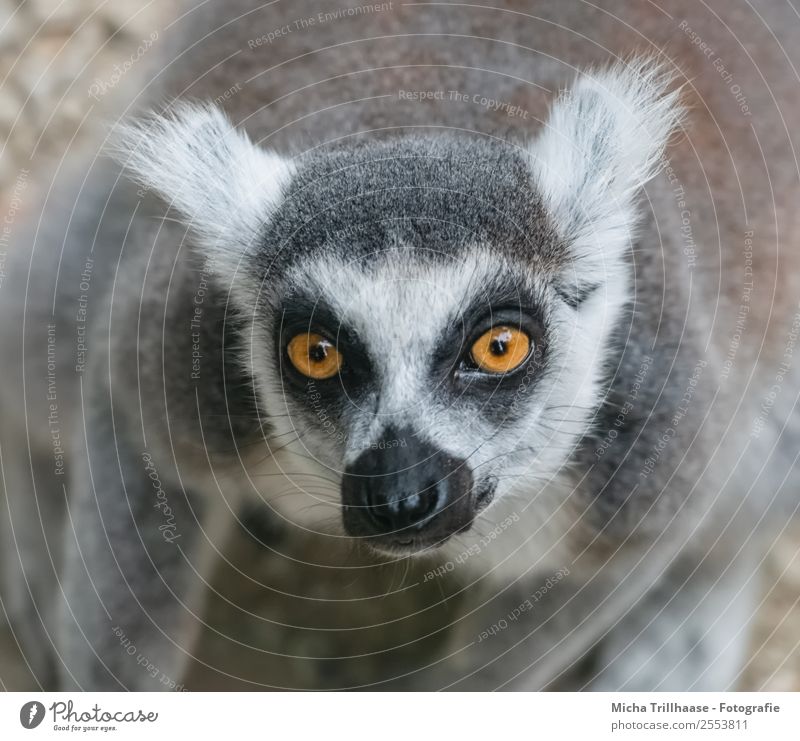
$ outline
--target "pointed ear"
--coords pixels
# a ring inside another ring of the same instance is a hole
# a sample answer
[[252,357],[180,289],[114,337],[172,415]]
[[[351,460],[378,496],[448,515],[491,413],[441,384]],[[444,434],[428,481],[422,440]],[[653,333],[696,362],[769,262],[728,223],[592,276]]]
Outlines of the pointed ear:
[[578,76],[571,90],[562,93],[552,107],[548,121],[530,151],[536,186],[560,236],[570,248],[576,261],[568,281],[581,283],[580,275],[593,276],[595,284],[607,274],[621,269],[637,219],[636,196],[641,186],[658,173],[669,138],[682,123],[683,109],[679,102],[679,91],[671,91],[672,77],[650,59],[635,59],[603,71],[587,71]]
[[281,198],[283,190],[294,171],[290,162],[253,144],[246,134],[237,130],[217,107],[210,105],[181,103],[164,115],[155,115],[118,127],[112,136],[115,156],[137,182],[159,194],[167,203],[178,211],[194,233],[205,258],[228,276],[232,277],[244,252],[258,236],[261,228]]

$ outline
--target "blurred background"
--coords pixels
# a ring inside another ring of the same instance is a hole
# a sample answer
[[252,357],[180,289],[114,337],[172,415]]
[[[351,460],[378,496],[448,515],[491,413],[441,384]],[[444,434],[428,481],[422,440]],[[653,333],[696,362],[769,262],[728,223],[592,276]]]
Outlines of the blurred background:
[[[425,580],[425,566],[416,561],[403,566],[376,566],[360,560],[356,552],[329,553],[331,568],[303,566],[306,543],[271,529],[257,513],[244,526],[216,580],[207,618],[208,625],[186,684],[186,689],[232,689],[334,687],[403,687],[403,675],[435,661],[442,647],[441,632],[454,630],[468,594],[447,575]],[[65,153],[86,148],[92,157],[97,153],[97,130],[86,120],[120,114],[135,93],[137,76],[147,61],[147,48],[177,11],[175,2],[127,0],[0,0],[0,210],[21,220],[29,214],[37,192],[45,192]],[[774,547],[763,573],[763,597],[741,690],[800,690],[800,531],[797,527]],[[0,628],[0,687],[8,691],[36,688],[10,631]],[[487,622],[502,611],[495,594]],[[302,580],[304,598],[291,597]],[[468,589],[472,601],[479,586]]]

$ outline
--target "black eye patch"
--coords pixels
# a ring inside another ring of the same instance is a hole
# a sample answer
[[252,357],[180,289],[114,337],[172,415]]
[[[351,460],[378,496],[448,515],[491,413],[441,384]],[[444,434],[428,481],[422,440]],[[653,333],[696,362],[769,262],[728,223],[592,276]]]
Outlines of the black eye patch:
[[[283,378],[288,382],[287,386],[306,394],[311,384],[316,392],[323,393],[332,401],[336,397],[345,398],[359,396],[374,384],[374,372],[369,356],[358,335],[338,318],[333,310],[322,300],[294,295],[284,301],[276,315],[274,330],[274,344]],[[297,335],[313,333],[327,339],[342,356],[341,368],[338,374],[326,379],[311,379],[299,372],[290,359],[288,353],[289,344]]]
[[[431,364],[431,381],[440,393],[446,394],[450,403],[455,405],[468,404],[476,408],[476,413],[498,424],[515,419],[522,414],[525,406],[520,403],[543,373],[547,352],[547,326],[541,304],[531,296],[517,293],[514,303],[505,302],[494,305],[478,302],[468,307],[459,319],[443,331]],[[525,361],[508,373],[489,373],[482,371],[471,356],[471,348],[484,333],[499,325],[523,332],[531,341],[531,352]],[[500,292],[499,299],[505,298]]]

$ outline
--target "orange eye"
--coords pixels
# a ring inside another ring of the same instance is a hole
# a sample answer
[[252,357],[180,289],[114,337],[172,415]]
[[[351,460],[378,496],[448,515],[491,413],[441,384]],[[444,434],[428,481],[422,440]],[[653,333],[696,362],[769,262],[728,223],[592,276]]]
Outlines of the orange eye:
[[288,344],[287,351],[290,361],[299,372],[312,379],[321,380],[330,378],[337,374],[342,365],[343,357],[332,343],[320,334],[310,332],[295,335]]
[[471,352],[472,359],[481,370],[489,373],[500,374],[509,372],[520,366],[530,353],[531,345],[531,338],[524,332],[512,327],[500,325],[492,328],[486,332],[472,345]]

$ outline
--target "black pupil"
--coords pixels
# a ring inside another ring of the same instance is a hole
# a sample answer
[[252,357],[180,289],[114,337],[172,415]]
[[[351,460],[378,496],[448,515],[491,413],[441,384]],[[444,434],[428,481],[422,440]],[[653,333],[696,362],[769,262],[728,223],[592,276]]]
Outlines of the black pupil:
[[502,340],[498,339],[493,339],[490,345],[490,352],[494,355],[499,356],[505,354],[506,350],[506,345]]
[[317,344],[309,348],[309,358],[314,362],[322,362],[327,356],[327,348],[325,342],[318,342]]
[[491,353],[496,356],[503,356],[507,351],[507,343],[510,337],[508,332],[503,332],[491,340],[489,347]]

